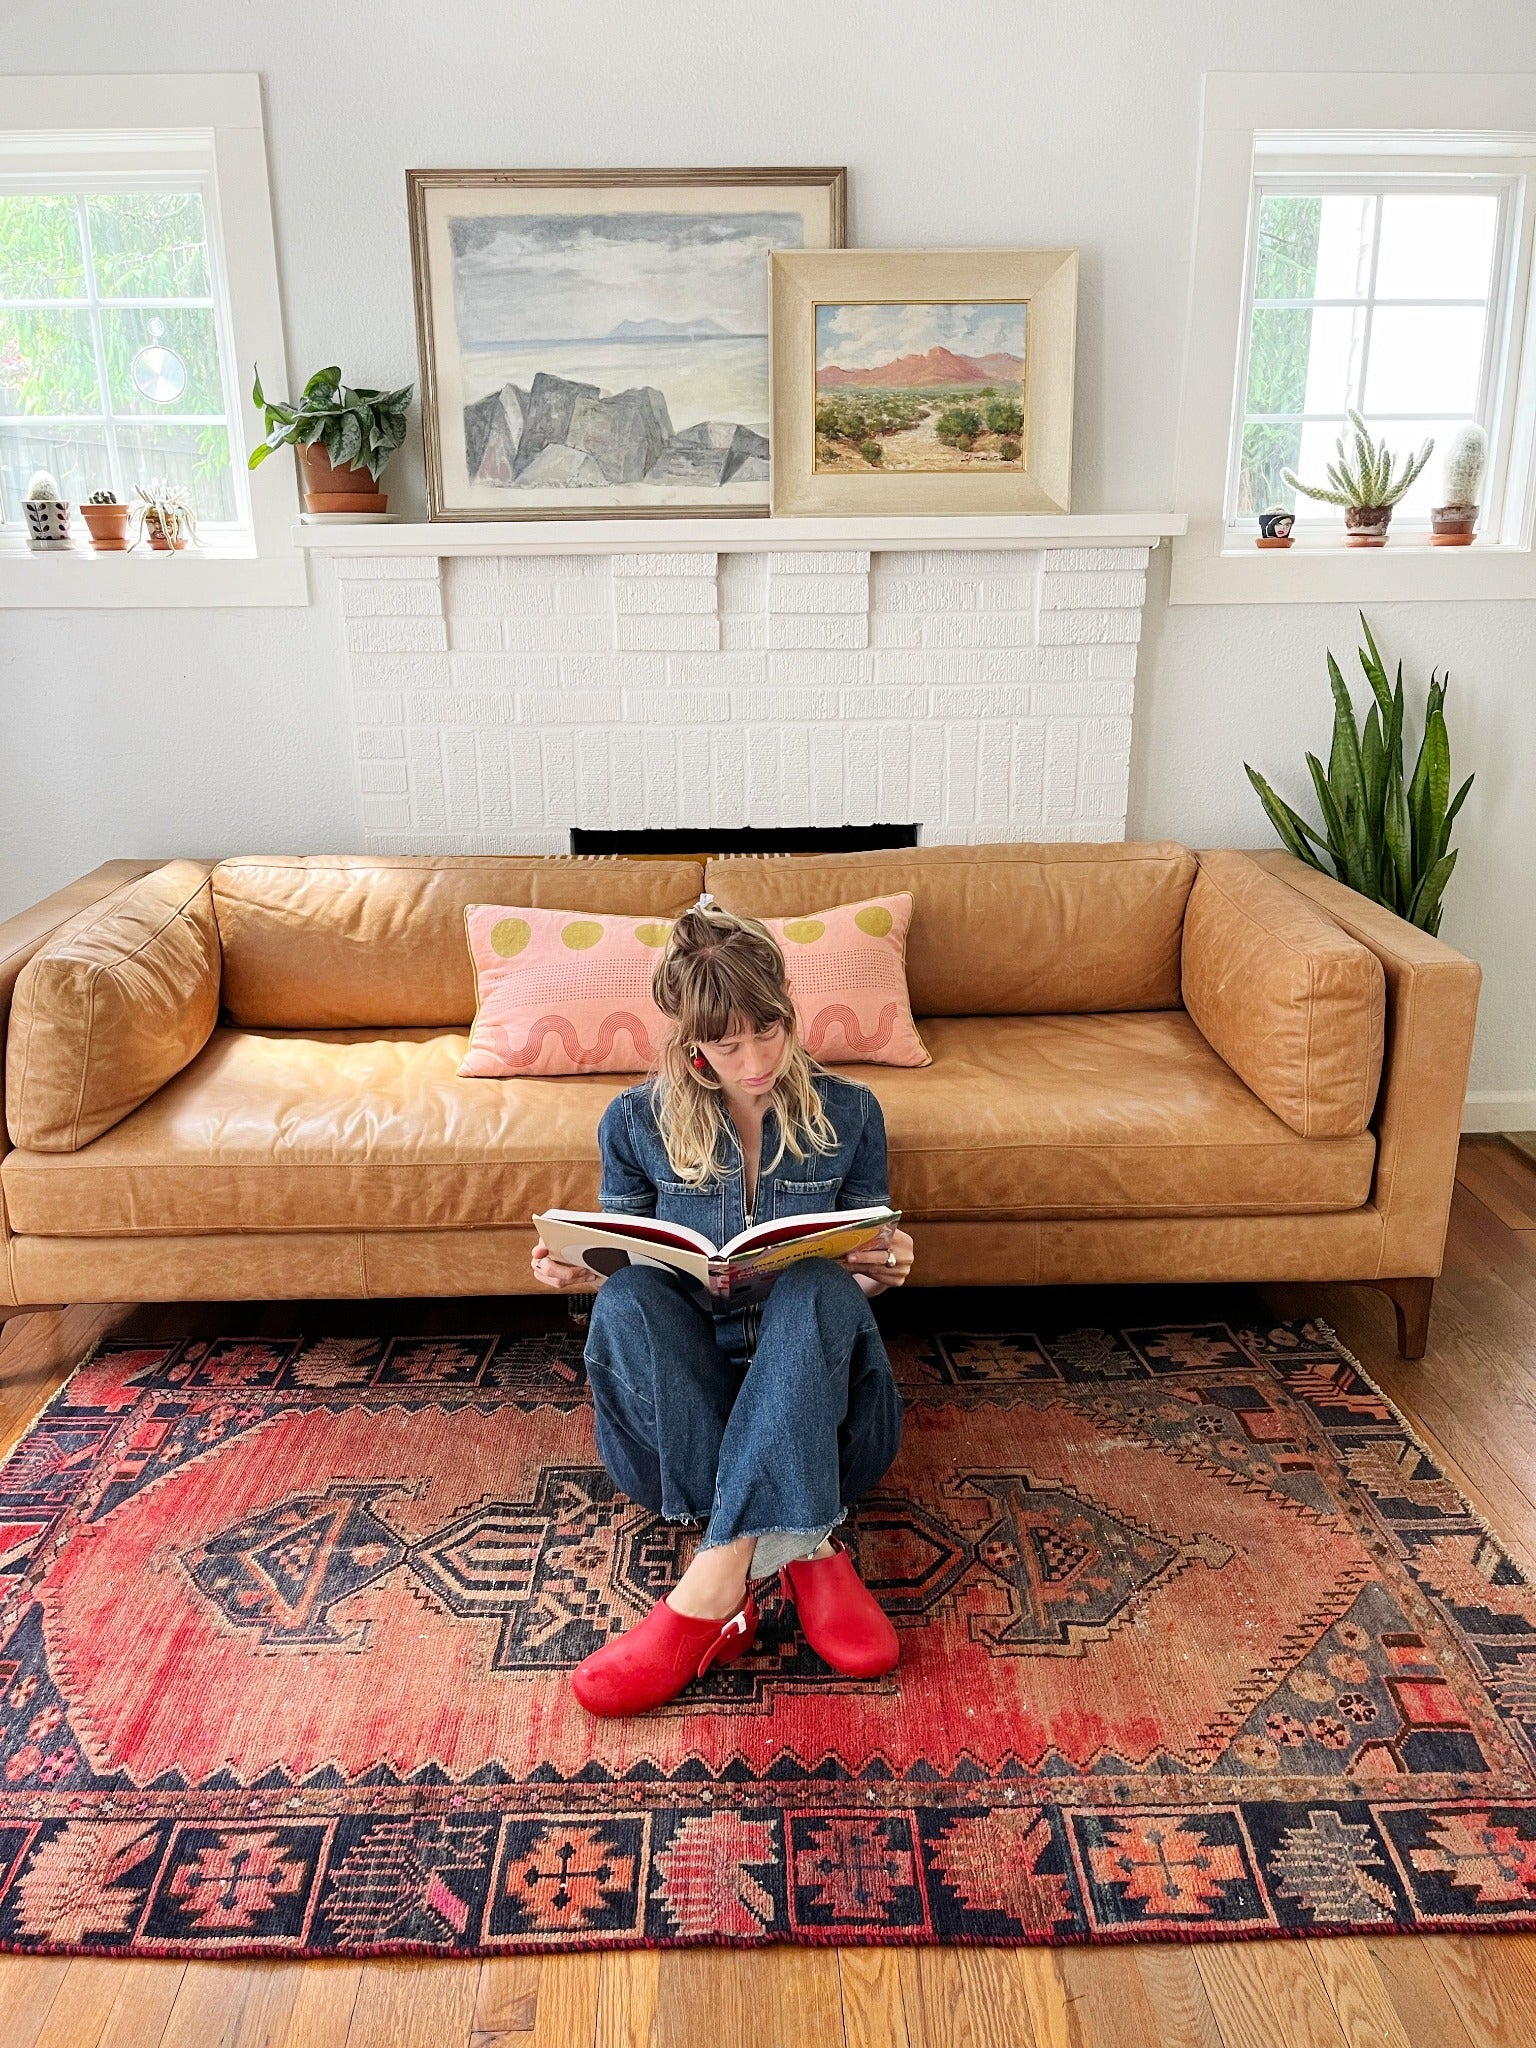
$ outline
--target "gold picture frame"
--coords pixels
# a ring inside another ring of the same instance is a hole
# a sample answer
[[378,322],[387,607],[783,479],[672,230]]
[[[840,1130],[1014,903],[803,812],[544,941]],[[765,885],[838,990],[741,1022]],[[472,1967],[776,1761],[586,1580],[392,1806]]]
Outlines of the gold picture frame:
[[1051,514],[1070,510],[1078,256],[1074,249],[1029,251],[856,250],[775,252],[770,258],[772,313],[772,509],[775,515]]
[[769,511],[770,351],[768,256],[780,231],[806,252],[841,247],[846,235],[846,171],[839,167],[606,170],[410,170],[407,189],[420,368],[427,498],[431,520],[763,516]]

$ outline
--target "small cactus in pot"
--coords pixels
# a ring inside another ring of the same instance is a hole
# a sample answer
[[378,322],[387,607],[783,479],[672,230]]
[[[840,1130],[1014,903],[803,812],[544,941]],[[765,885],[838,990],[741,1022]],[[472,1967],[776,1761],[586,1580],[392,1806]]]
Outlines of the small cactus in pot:
[[97,551],[126,551],[129,546],[129,507],[119,501],[112,491],[104,489],[92,493],[90,499],[79,506],[80,513],[89,531],[92,548]]
[[1488,443],[1485,430],[1474,422],[1461,427],[1453,438],[1445,458],[1442,475],[1442,504],[1431,509],[1432,543],[1439,546],[1463,546],[1472,544],[1479,508],[1479,492],[1487,458]]
[[1352,408],[1348,412],[1349,427],[1337,438],[1335,459],[1327,465],[1328,484],[1306,484],[1289,468],[1282,470],[1283,480],[1295,490],[1318,501],[1344,507],[1347,545],[1384,546],[1392,510],[1411,487],[1425,467],[1434,448],[1433,438],[1427,438],[1416,456],[1406,454],[1400,461],[1384,443],[1374,440],[1360,412]]
[[33,475],[28,485],[24,506],[27,546],[34,551],[68,550],[73,545],[69,531],[70,506],[63,501],[57,479],[49,472],[40,470]]

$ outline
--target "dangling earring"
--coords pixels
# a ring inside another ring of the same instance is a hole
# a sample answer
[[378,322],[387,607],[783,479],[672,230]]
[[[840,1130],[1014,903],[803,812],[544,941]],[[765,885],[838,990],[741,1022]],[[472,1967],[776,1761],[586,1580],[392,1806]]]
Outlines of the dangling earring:
[[702,1075],[709,1073],[709,1062],[700,1049],[696,1048],[688,1055],[689,1063],[696,1072]]

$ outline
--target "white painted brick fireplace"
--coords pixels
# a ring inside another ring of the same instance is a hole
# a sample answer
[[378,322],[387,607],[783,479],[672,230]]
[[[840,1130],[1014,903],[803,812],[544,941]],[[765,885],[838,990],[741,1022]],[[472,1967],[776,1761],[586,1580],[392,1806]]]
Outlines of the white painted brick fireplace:
[[369,851],[568,852],[570,827],[623,829],[918,824],[921,843],[1123,837],[1147,543],[915,548],[679,548],[649,539],[644,550],[396,552],[377,528],[379,553],[335,552],[346,634],[363,820]]

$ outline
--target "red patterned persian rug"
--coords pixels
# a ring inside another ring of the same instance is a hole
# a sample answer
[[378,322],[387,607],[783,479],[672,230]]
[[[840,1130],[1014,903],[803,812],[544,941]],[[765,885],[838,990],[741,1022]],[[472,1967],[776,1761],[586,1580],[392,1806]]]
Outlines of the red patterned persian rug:
[[125,1955],[469,1953],[692,1942],[1060,1942],[1536,1926],[1536,1593],[1323,1326],[1231,1323],[898,1338],[891,1347],[908,1396],[904,1449],[887,1483],[851,1517],[850,1543],[902,1635],[901,1666],[876,1683],[839,1681],[778,1613],[751,1658],[710,1675],[671,1709],[626,1723],[593,1723],[568,1692],[569,1668],[645,1612],[676,1575],[681,1533],[615,1493],[598,1461],[575,1337],[347,1338],[110,1343],[76,1373],[0,1472],[0,1948]]

